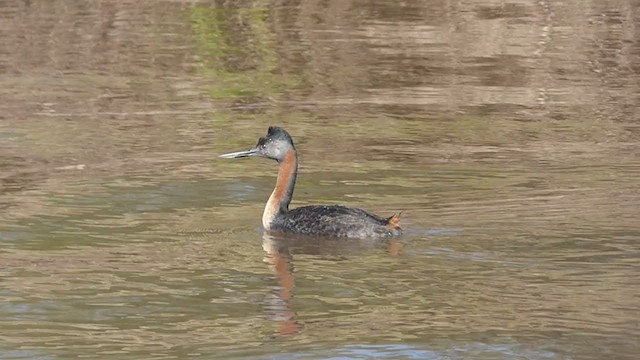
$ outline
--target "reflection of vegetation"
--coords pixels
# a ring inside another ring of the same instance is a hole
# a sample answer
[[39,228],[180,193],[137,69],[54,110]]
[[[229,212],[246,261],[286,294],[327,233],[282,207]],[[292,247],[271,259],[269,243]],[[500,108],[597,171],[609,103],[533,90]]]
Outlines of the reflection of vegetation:
[[212,97],[225,99],[239,97],[260,97],[275,96],[288,87],[296,85],[299,81],[291,76],[286,76],[278,73],[278,57],[272,33],[267,22],[268,8],[256,2],[245,7],[225,8],[213,8],[201,6],[196,6],[191,10],[192,28],[200,42],[199,52],[203,59],[205,75],[214,78],[217,82],[215,86],[210,92]]

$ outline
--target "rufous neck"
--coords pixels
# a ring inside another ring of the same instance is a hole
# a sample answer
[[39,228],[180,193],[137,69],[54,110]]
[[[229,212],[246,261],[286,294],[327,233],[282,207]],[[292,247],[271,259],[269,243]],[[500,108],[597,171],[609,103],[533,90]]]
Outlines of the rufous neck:
[[283,159],[279,164],[279,170],[276,185],[265,207],[265,210],[263,214],[263,226],[265,229],[269,229],[271,224],[277,215],[287,211],[293,195],[296,180],[298,165],[296,150],[290,150],[285,155]]

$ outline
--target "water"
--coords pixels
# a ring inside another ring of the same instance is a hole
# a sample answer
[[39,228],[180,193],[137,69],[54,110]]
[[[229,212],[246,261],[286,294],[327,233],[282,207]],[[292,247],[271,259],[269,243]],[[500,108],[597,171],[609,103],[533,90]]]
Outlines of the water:
[[[471,359],[633,359],[640,350],[639,189],[640,161],[640,60],[638,2],[484,1],[473,2],[317,1],[302,2],[58,1],[8,1],[0,10],[0,359],[135,358],[361,359],[366,358]],[[337,202],[389,215],[402,209],[406,236],[390,242],[277,239],[262,234],[259,227],[262,208],[275,180],[276,164],[265,160],[222,160],[215,155],[250,148],[269,125],[282,125],[294,136],[302,164],[293,206]]]

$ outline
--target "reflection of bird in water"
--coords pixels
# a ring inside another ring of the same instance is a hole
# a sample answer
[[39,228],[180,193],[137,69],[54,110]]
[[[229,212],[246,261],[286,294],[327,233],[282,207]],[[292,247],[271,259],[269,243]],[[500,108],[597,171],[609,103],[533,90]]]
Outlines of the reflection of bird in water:
[[290,306],[290,302],[293,296],[294,282],[293,268],[291,262],[292,258],[287,249],[280,246],[269,236],[265,234],[263,238],[263,248],[267,254],[265,261],[271,264],[274,268],[279,286],[276,294],[276,298],[269,302],[267,306],[267,310],[274,315],[278,323],[278,327],[275,334],[279,336],[286,335],[293,335],[299,332],[301,328],[300,324],[296,320],[296,315]]
[[294,296],[295,284],[295,278],[292,253],[319,256],[343,257],[347,254],[357,254],[366,249],[378,248],[381,244],[385,244],[387,253],[392,256],[399,256],[403,245],[399,239],[392,239],[385,243],[375,242],[369,242],[365,240],[357,240],[346,242],[336,239],[317,237],[311,238],[305,237],[297,239],[293,237],[277,237],[264,233],[263,238],[263,248],[266,253],[264,261],[273,267],[278,285],[273,295],[265,299],[265,309],[270,319],[274,320],[277,324],[274,336],[294,335],[300,332],[303,326],[297,316],[291,303]]
[[277,161],[280,165],[276,186],[265,207],[262,219],[263,228],[268,231],[318,236],[325,236],[343,238],[386,238],[398,235],[402,232],[399,225],[400,213],[387,218],[383,218],[360,209],[336,205],[328,206],[320,206],[316,205],[300,207],[292,210],[288,209],[294,190],[298,167],[297,154],[291,136],[283,129],[276,127],[270,127],[266,136],[259,139],[257,145],[250,150],[224,154],[222,158],[240,158],[253,156],[266,157]]

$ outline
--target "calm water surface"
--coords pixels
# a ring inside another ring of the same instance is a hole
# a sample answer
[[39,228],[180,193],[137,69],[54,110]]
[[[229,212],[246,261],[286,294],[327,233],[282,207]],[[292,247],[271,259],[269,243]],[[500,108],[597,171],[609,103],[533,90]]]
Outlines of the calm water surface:
[[[373,358],[462,359],[634,359],[640,351],[640,6],[636,0],[590,1],[236,1],[35,1],[6,1],[0,8],[0,359],[130,358],[135,359],[238,358],[261,359]],[[221,160],[216,154],[250,148],[269,125],[280,125],[292,132],[302,160],[294,204],[341,203],[388,215],[402,210],[406,236],[389,242],[283,239],[264,236],[259,228],[262,207],[275,181],[276,164],[265,160]]]

